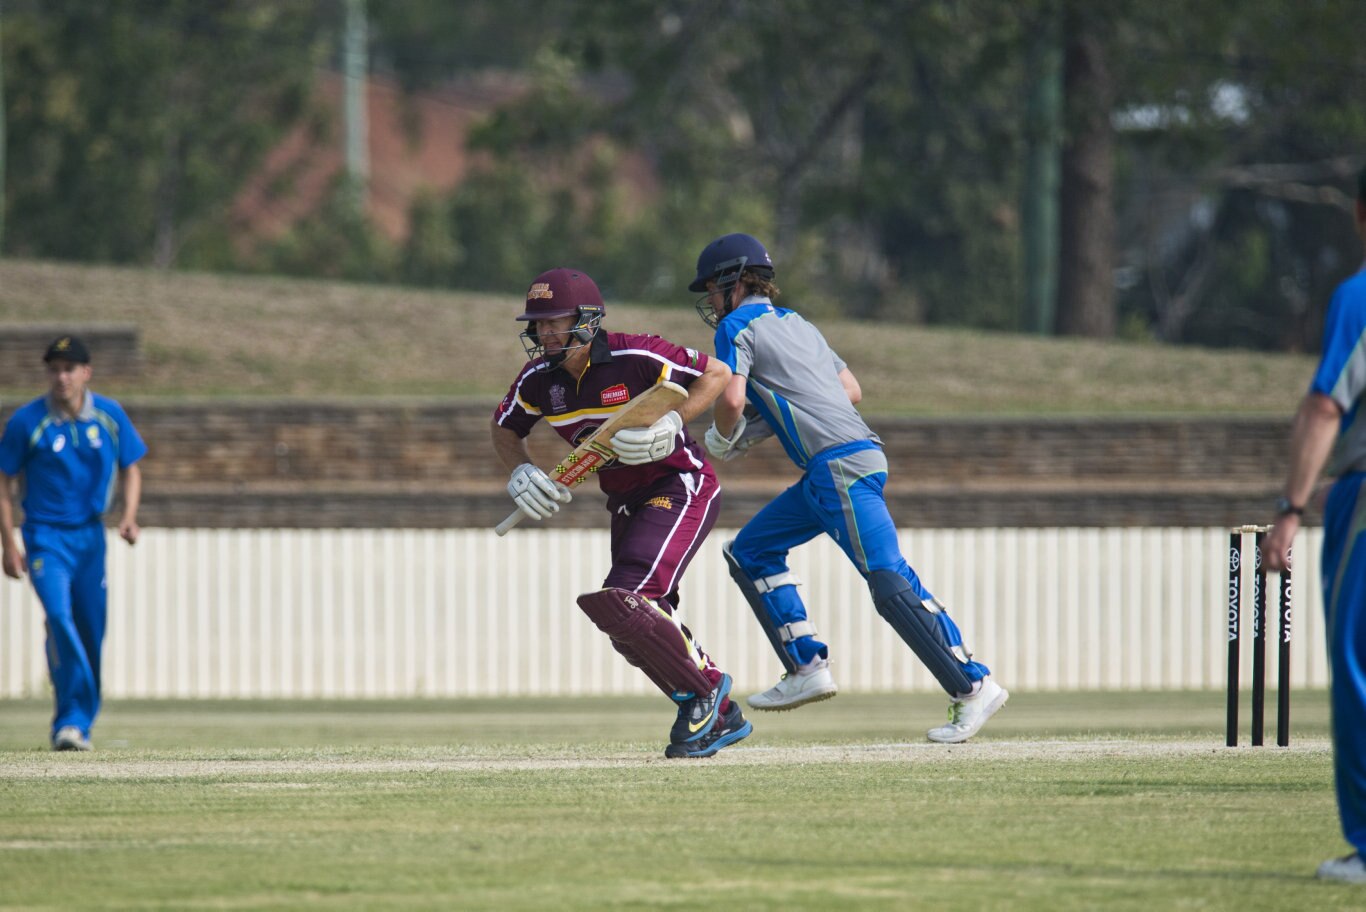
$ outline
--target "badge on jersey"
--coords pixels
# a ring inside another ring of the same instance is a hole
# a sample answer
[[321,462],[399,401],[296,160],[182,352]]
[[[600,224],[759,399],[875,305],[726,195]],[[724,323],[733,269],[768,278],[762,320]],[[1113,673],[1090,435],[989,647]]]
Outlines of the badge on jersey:
[[619,405],[630,400],[630,394],[625,384],[617,384],[604,389],[601,393],[601,401],[604,406]]
[[94,449],[98,449],[102,447],[102,438],[99,432],[99,427],[92,425],[86,429],[86,435],[90,445]]

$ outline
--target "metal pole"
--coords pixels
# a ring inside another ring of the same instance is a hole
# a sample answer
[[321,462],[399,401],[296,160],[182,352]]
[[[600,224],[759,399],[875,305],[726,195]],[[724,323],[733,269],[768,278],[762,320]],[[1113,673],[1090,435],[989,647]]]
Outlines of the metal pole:
[[1026,148],[1022,205],[1022,236],[1025,279],[1025,311],[1023,328],[1040,335],[1053,335],[1058,282],[1059,232],[1059,193],[1061,182],[1061,153],[1063,137],[1063,68],[1061,12],[1056,2],[1047,2],[1040,7],[1040,20],[1029,45],[1027,61],[1029,85],[1026,103]]
[[366,103],[367,63],[367,27],[364,0],[347,0],[343,63],[345,74],[344,105],[346,166],[348,178],[358,214],[363,214],[367,201],[369,167],[368,154],[368,127]]

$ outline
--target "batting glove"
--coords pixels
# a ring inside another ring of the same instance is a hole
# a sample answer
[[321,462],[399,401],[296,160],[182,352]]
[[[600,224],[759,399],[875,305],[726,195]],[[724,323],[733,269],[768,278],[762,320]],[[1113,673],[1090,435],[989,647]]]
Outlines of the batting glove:
[[554,481],[541,469],[530,463],[523,463],[513,471],[507,489],[519,508],[528,516],[537,520],[546,518],[559,511],[560,505],[569,503],[573,498],[569,487]]
[[742,452],[736,448],[746,428],[748,422],[744,415],[740,415],[730,436],[721,435],[714,421],[708,429],[704,437],[704,445],[709,454],[713,457],[724,461],[731,459]]
[[610,442],[621,463],[627,465],[639,465],[664,459],[675,450],[680,433],[684,426],[681,416],[675,411],[670,411],[647,428],[636,428],[620,430],[613,435]]

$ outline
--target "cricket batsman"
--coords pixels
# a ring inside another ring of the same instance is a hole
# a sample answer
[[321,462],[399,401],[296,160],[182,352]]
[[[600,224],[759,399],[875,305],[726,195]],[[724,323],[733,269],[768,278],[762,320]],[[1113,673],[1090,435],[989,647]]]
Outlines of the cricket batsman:
[[618,430],[609,440],[617,458],[596,472],[611,516],[611,568],[600,590],[577,597],[582,611],[611,639],[613,647],[675,703],[677,713],[665,754],[669,758],[705,758],[751,734],[752,727],[730,696],[731,678],[717,667],[678,616],[680,578],[716,521],[720,486],[702,448],[686,431],[686,422],[710,407],[730,379],[730,370],[720,361],[652,335],[607,332],[601,327],[606,308],[596,283],[583,272],[559,267],[537,277],[527,290],[525,311],[516,319],[528,325],[521,337],[529,360],[494,413],[491,430],[494,449],[511,474],[507,489],[517,506],[531,519],[544,520],[570,501],[571,491],[533,463],[524,438],[543,417],[563,439],[577,446],[621,406],[665,380],[688,389],[688,398],[649,427]]
[[753,709],[779,711],[834,697],[837,687],[829,667],[829,650],[808,615],[786,560],[790,550],[822,533],[831,536],[867,581],[875,608],[934,675],[951,699],[947,724],[928,730],[929,740],[954,744],[972,737],[1006,703],[1008,692],[990,678],[987,666],[971,658],[953,621],[903,558],[884,496],[888,465],[879,440],[855,408],[861,399],[860,383],[815,326],[795,312],[775,305],[774,267],[767,249],[753,236],[736,233],[717,238],[702,250],[689,291],[704,293],[696,305],[700,317],[715,330],[716,358],[727,363],[733,375],[718,400],[704,444],[712,457],[730,460],[767,436],[776,436],[803,477],[760,511],[723,549],[732,574],[787,672],[774,687],[747,700]]

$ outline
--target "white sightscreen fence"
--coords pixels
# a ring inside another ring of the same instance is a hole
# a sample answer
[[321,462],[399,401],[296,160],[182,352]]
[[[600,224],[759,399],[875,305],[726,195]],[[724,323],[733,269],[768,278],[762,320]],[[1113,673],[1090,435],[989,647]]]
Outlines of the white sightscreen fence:
[[[625,663],[575,605],[576,594],[597,589],[609,565],[607,532],[543,529],[496,538],[489,530],[226,530],[148,529],[134,549],[109,535],[109,625],[104,656],[104,692],[110,697],[384,697],[650,693],[645,677]],[[901,531],[902,549],[931,591],[949,608],[970,648],[1005,685],[1025,690],[1222,688],[1226,684],[1229,532],[1220,529],[988,529]],[[791,560],[812,618],[830,647],[838,682],[849,691],[937,690],[936,683],[876,612],[864,583],[834,544],[822,537],[794,551]],[[727,572],[720,548],[730,534],[717,530],[689,569],[681,590],[684,621],[742,692],[776,681],[781,667]],[[0,698],[47,693],[42,609],[28,584],[0,578]],[[1296,687],[1327,685],[1318,557],[1322,531],[1309,528],[1296,541],[1292,682]],[[1250,687],[1252,590],[1250,541],[1243,586],[1242,684]],[[1268,640],[1268,686],[1274,688],[1277,650],[1275,626]],[[1277,577],[1268,580],[1268,615],[1277,622]]]

